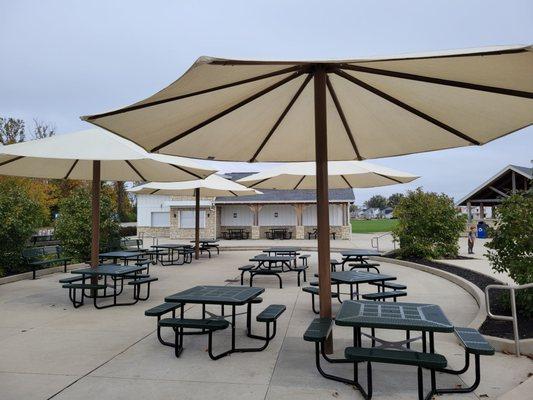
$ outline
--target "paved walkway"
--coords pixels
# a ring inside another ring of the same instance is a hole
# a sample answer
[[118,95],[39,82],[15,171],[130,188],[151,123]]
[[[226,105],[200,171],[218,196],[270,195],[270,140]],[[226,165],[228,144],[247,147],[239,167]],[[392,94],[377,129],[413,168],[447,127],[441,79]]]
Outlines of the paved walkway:
[[[312,344],[303,341],[301,337],[314,315],[311,311],[309,295],[297,288],[295,275],[284,275],[284,289],[277,289],[277,281],[268,277],[258,277],[255,284],[266,288],[263,304],[254,306],[256,311],[272,303],[285,304],[288,311],[280,318],[278,334],[267,350],[261,353],[237,354],[212,362],[206,353],[206,336],[185,337],[185,349],[180,360],[174,357],[172,349],[159,345],[155,333],[155,318],[143,317],[144,310],[160,303],[165,296],[198,284],[235,284],[232,280],[237,277],[236,267],[245,264],[257,251],[227,251],[211,259],[204,258],[190,265],[166,267],[152,267],[151,273],[160,279],[154,284],[150,300],[133,306],[100,310],[87,306],[74,310],[57,280],[66,274],[49,275],[34,281],[26,280],[0,286],[0,400],[61,399],[204,399],[208,398],[229,399],[358,399],[362,397],[351,387],[321,378],[315,368]],[[398,281],[408,284],[409,294],[405,301],[438,303],[454,324],[465,327],[474,317],[478,308],[473,298],[456,285],[436,276],[391,264],[382,264],[382,272],[398,276]],[[513,388],[531,372],[531,361],[525,357],[518,358],[501,354],[483,358],[483,380],[475,394],[448,396],[444,399],[462,399],[493,398]],[[377,364],[374,368],[375,399],[416,399],[416,370],[412,368]],[[463,361],[463,351],[452,335],[437,335],[436,350],[447,357],[452,367],[458,367]],[[339,356],[350,341],[351,329],[336,327],[334,331],[336,352]],[[464,385],[474,378],[470,373],[461,377],[439,376],[437,381],[446,386]],[[216,333],[215,348],[227,347],[229,332]],[[249,340],[243,337],[244,321],[239,317],[238,324],[239,343],[246,345]],[[401,338],[392,332],[378,331],[385,338]],[[187,310],[188,315],[199,314],[199,306]],[[335,365],[332,371],[344,371],[346,365]],[[312,254],[311,265],[316,266],[316,253]],[[365,292],[373,289],[363,286]]]

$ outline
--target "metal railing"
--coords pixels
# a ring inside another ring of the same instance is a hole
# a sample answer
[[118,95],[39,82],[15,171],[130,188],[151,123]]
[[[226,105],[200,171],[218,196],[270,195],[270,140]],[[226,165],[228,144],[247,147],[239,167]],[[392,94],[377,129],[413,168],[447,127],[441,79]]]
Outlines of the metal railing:
[[396,239],[393,237],[391,232],[388,232],[383,234],[372,238],[371,241],[371,247],[377,249],[375,250],[380,251],[379,248],[379,239],[389,235],[392,236],[393,240],[392,239],[393,245],[393,249],[396,250]]
[[[486,286],[485,291],[486,304],[486,308],[488,316],[494,319],[501,320],[512,321],[513,325],[513,333],[515,345],[515,350],[516,356],[520,356],[520,341],[518,327],[518,322],[516,310],[516,301],[515,294],[516,290],[529,289],[533,288],[533,282],[528,284],[520,285],[499,285],[495,284]],[[510,290],[511,310],[511,316],[505,315],[496,315],[491,313],[490,308],[490,300],[489,291],[492,289]]]

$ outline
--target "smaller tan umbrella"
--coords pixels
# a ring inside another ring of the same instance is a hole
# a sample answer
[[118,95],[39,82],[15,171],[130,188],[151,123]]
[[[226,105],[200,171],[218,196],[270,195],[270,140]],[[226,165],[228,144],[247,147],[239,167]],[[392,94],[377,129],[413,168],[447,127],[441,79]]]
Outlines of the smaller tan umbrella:
[[[406,183],[416,180],[418,176],[363,161],[330,161],[328,165],[328,180],[329,188],[366,188]],[[288,163],[242,178],[238,182],[250,188],[263,189],[293,190],[300,189],[316,189],[316,166],[314,162],[302,162],[300,163]]]
[[201,195],[206,197],[227,196],[240,196],[260,194],[262,193],[216,175],[211,175],[205,179],[181,182],[153,182],[141,185],[128,190],[136,194],[149,194],[172,195],[195,196],[195,258],[199,259],[199,227],[200,205],[200,199]]
[[204,178],[215,172],[203,168],[194,161],[178,157],[151,154],[133,143],[102,129],[92,129],[69,134],[59,135],[42,139],[8,145],[0,147],[0,175],[6,175],[41,178],[87,180],[92,180],[92,241],[91,264],[93,268],[97,268],[99,249],[99,201],[101,180],[136,181],[158,180],[163,181],[181,181],[193,178]]

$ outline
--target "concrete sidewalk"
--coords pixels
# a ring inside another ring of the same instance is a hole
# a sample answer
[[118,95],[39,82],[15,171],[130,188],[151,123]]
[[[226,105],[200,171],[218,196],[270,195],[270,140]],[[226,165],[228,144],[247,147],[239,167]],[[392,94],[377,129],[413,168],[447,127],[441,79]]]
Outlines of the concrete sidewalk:
[[[206,352],[207,340],[206,336],[190,336],[185,338],[185,350],[180,358],[176,359],[171,348],[159,344],[155,334],[156,320],[143,315],[145,309],[161,303],[166,295],[200,284],[233,284],[238,275],[237,267],[245,264],[257,251],[225,251],[209,260],[207,256],[187,266],[151,267],[151,274],[160,279],[153,284],[151,299],[133,306],[98,310],[89,305],[74,310],[68,300],[66,292],[57,281],[66,274],[53,274],[34,281],[28,280],[3,285],[0,289],[0,396],[1,400],[62,399],[204,399],[214,397],[221,399],[358,399],[362,397],[352,387],[322,378],[314,366],[314,345],[303,341],[302,335],[313,318],[309,295],[296,286],[296,276],[290,273],[284,275],[284,289],[277,289],[277,280],[267,277],[257,277],[255,285],[265,287],[264,303],[254,306],[255,314],[270,304],[286,304],[287,310],[279,320],[277,335],[265,352],[235,355],[216,361],[210,360]],[[450,320],[457,326],[467,326],[479,310],[473,298],[462,289],[446,280],[423,272],[391,264],[382,264],[382,272],[398,276],[398,281],[408,285],[408,296],[404,301],[436,303],[440,305]],[[518,358],[500,354],[482,359],[482,382],[475,394],[442,397],[446,399],[476,399],[485,394],[493,398],[513,388],[531,372],[531,361],[525,357]],[[375,364],[374,369],[375,399],[416,399],[416,368]],[[436,351],[446,356],[451,367],[458,368],[463,362],[463,351],[452,334],[438,334],[436,338]],[[351,341],[351,329],[335,327],[334,332],[336,354],[340,356]],[[473,381],[473,372],[460,377],[438,374],[437,382],[443,386],[467,385]],[[239,345],[253,345],[251,339],[244,337],[244,320],[239,316],[237,327]],[[215,333],[215,349],[222,350],[228,346],[229,332]],[[327,365],[328,370],[350,377],[351,369],[346,365]],[[401,339],[404,335],[378,329],[378,337]],[[316,270],[316,254],[312,252],[310,277]],[[187,315],[199,315],[200,306],[187,309]],[[375,291],[372,286],[362,285],[362,291]],[[365,373],[361,367],[360,377],[364,383]],[[168,331],[165,335],[170,341],[172,336]],[[340,305],[334,301],[334,312]],[[255,324],[258,333],[262,327]]]

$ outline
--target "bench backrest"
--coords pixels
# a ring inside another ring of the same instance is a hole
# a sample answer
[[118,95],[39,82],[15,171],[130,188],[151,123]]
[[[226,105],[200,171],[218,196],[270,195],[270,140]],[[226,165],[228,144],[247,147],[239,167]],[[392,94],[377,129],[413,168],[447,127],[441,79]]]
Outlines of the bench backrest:
[[140,249],[142,246],[142,239],[122,239],[121,243],[121,247],[125,248],[126,249],[132,249],[132,248],[136,249]]
[[27,261],[32,261],[43,258],[44,256],[44,251],[42,247],[34,247],[30,248],[26,248],[22,250],[22,257]]

